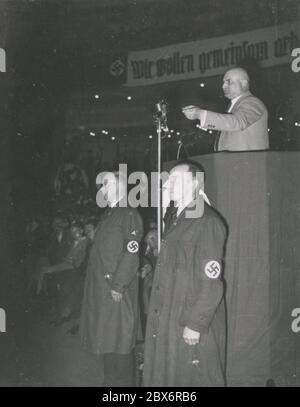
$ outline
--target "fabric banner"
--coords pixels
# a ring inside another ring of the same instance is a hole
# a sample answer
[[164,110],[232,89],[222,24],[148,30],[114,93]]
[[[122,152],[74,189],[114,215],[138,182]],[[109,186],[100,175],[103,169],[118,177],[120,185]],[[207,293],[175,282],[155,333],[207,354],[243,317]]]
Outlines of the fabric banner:
[[228,68],[239,65],[245,58],[253,58],[259,62],[262,67],[268,67],[290,63],[292,59],[291,54],[292,50],[300,46],[300,22],[294,22],[277,26],[268,27],[261,29],[191,42],[171,45],[155,49],[131,52],[128,54],[127,69],[127,86],[136,86],[151,85],[166,82],[208,77],[209,76],[222,75]]
[[[296,315],[300,315],[300,172],[300,152],[252,152],[250,153],[222,153],[193,157],[203,165],[206,171],[206,184],[205,191],[212,204],[224,218],[228,226],[228,237],[225,260],[225,272],[228,340],[227,345],[227,381],[229,386],[265,386],[268,379],[273,379],[276,385],[300,385],[300,317],[298,325],[294,322]],[[169,169],[172,163],[166,163],[165,169]]]

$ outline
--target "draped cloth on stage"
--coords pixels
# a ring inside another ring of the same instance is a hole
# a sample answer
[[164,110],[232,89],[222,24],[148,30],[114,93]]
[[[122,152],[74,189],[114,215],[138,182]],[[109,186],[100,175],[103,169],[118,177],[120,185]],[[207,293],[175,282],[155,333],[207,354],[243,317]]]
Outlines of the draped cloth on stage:
[[[205,190],[212,204],[226,220],[229,234],[227,243],[225,269],[228,337],[227,346],[227,382],[229,386],[265,386],[267,379],[273,379],[277,385],[300,385],[300,333],[293,332],[291,327],[293,318],[291,314],[294,308],[300,308],[300,152],[246,152],[244,153],[222,153],[192,157],[204,166],[206,173],[206,181]],[[175,163],[166,163],[165,169],[169,169]]]

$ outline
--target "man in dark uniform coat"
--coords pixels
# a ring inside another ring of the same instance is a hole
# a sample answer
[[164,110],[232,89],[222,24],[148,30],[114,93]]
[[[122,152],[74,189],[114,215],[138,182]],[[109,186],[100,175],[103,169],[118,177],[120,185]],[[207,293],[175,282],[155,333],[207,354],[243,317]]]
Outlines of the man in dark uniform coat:
[[[223,254],[226,236],[226,228],[218,214],[209,206],[205,204],[195,217],[187,217],[187,211],[191,211],[195,203],[199,201],[203,188],[195,174],[204,171],[202,167],[191,161],[186,161],[172,168],[170,175],[171,190],[170,195],[177,208],[177,216],[164,232],[154,277],[146,333],[144,368],[144,386],[221,386],[225,384],[224,374],[225,344],[225,314],[223,298],[224,292],[222,265]],[[185,179],[182,174],[191,173],[190,184],[181,185]]]
[[93,244],[91,248],[86,278],[80,325],[81,339],[84,346],[94,354],[103,356],[104,366],[104,384],[108,386],[135,386],[134,376],[135,366],[133,354],[137,335],[139,317],[138,310],[138,288],[139,244],[143,234],[141,218],[136,209],[120,206],[120,201],[124,198],[126,182],[118,173],[107,173],[104,179],[97,177],[97,184],[102,183],[101,187],[97,195],[97,204],[99,193],[107,201],[109,206],[104,213],[96,230]]

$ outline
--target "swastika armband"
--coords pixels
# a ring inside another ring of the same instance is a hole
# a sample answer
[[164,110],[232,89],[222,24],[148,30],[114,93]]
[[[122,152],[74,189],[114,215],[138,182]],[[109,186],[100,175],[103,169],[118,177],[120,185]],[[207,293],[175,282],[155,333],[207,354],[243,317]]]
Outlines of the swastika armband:
[[131,241],[127,241],[125,245],[125,251],[130,253],[133,254],[137,253],[139,250],[139,245],[138,241],[134,240],[129,240]]
[[208,260],[203,261],[203,269],[206,276],[211,279],[216,279],[220,276],[221,272],[221,264],[216,260],[206,259]]

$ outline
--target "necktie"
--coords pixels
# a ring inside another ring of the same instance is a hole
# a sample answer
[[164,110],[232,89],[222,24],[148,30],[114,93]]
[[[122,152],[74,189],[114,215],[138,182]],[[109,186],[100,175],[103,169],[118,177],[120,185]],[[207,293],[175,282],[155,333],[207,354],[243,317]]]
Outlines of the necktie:
[[[216,134],[216,136],[214,144],[214,151],[217,152],[218,152],[219,148],[219,143],[221,132],[222,131],[217,131]],[[230,111],[231,107],[231,102],[230,102],[227,107],[225,112],[228,113]]]
[[169,205],[164,216],[164,220],[165,226],[164,232],[167,232],[170,228],[175,220],[176,220],[178,208],[174,206],[174,201],[170,201],[170,207]]

